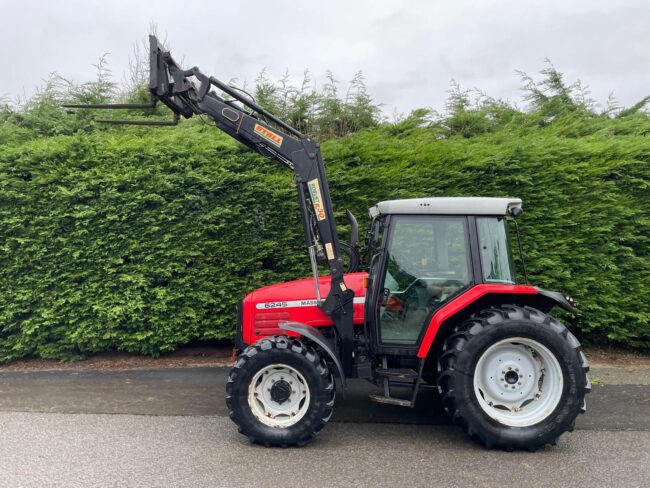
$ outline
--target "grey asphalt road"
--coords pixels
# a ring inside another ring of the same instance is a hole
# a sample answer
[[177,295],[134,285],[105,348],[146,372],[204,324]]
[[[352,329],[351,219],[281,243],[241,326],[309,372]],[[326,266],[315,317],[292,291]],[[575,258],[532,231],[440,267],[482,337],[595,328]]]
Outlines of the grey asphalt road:
[[419,406],[414,410],[371,403],[367,399],[373,385],[354,381],[347,399],[338,398],[334,418],[315,441],[303,449],[267,449],[249,444],[228,419],[223,400],[223,388],[227,370],[220,368],[188,368],[180,369],[115,371],[59,371],[0,374],[0,487],[155,486],[219,487],[368,486],[585,486],[650,487],[650,385],[620,384],[597,386],[589,397],[589,412],[580,418],[576,431],[561,438],[559,444],[534,453],[485,450],[446,422],[434,395],[424,395]]

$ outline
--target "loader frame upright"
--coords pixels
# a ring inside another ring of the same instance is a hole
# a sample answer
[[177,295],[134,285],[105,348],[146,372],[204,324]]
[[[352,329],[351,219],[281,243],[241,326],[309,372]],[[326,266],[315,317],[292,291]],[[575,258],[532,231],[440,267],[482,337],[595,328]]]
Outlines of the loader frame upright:
[[[152,108],[159,101],[171,109],[174,115],[172,122],[121,120],[106,120],[102,122],[132,125],[174,125],[180,117],[189,118],[195,115],[206,115],[213,120],[218,128],[251,149],[273,159],[293,171],[298,200],[313,276],[318,305],[334,322],[338,337],[337,343],[329,345],[340,359],[343,374],[349,375],[352,367],[353,340],[352,306],[355,294],[345,283],[345,267],[325,170],[319,143],[313,140],[270,113],[241,91],[213,77],[205,75],[196,67],[186,70],[182,69],[154,35],[150,35],[150,104],[131,105],[127,104],[64,105],[69,108],[94,108],[111,109]],[[326,296],[322,298],[318,280],[318,261],[326,261],[331,278],[331,285]],[[319,337],[319,341],[328,341],[323,337]]]

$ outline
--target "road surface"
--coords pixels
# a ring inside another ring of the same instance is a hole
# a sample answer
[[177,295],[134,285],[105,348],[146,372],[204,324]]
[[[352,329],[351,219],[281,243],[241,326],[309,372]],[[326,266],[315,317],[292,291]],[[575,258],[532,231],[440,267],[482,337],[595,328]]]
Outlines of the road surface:
[[364,382],[353,382],[347,399],[338,398],[334,418],[314,442],[302,449],[269,449],[249,444],[228,419],[223,397],[226,368],[179,368],[171,369],[112,371],[53,371],[0,373],[0,487],[155,486],[203,487],[386,486],[562,486],[583,487],[599,486],[650,487],[650,370],[637,375],[614,371],[594,372],[621,384],[596,385],[588,400],[588,413],[580,417],[575,431],[562,437],[557,445],[534,453],[487,450],[467,439],[461,431],[449,425],[432,393],[425,394],[415,410],[369,402],[368,396],[375,388]]

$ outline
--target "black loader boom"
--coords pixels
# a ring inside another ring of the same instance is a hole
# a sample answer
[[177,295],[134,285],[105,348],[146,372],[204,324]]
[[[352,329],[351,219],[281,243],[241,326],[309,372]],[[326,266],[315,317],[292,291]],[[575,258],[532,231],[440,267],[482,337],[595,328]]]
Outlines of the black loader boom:
[[[196,67],[186,70],[182,69],[154,36],[150,35],[150,77],[149,90],[152,98],[150,104],[108,104],[64,105],[69,108],[131,109],[154,108],[159,100],[174,113],[172,121],[101,120],[106,123],[155,126],[176,125],[180,117],[189,118],[195,115],[206,115],[213,120],[218,128],[240,142],[265,156],[276,160],[293,171],[319,306],[333,321],[339,337],[338,344],[332,344],[338,351],[344,373],[349,374],[352,365],[353,327],[353,305],[354,293],[346,284],[344,278],[345,267],[319,143],[311,139],[261,107],[243,92],[211,76],[205,75]],[[318,281],[318,258],[327,262],[331,278],[331,286],[328,294],[322,301]],[[352,229],[356,229],[354,218],[348,213]]]

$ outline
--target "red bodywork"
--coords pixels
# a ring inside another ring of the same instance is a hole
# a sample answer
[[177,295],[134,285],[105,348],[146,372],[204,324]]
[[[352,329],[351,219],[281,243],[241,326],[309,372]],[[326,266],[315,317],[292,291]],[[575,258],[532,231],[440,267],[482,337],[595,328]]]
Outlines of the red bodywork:
[[[242,339],[247,344],[253,344],[263,337],[288,333],[277,326],[280,322],[293,321],[316,327],[334,326],[332,320],[316,306],[316,298],[313,278],[307,278],[268,286],[253,291],[244,298],[242,305]],[[345,284],[355,292],[355,301],[353,309],[353,324],[363,324],[364,314],[365,290],[363,282],[368,273],[362,272],[345,274]],[[330,288],[330,276],[324,276],[319,278],[321,296],[326,298]]]
[[418,350],[417,356],[420,358],[426,357],[440,327],[446,320],[455,314],[465,309],[478,299],[490,293],[501,294],[528,295],[538,294],[538,290],[532,286],[524,285],[484,284],[479,284],[466,291],[437,310],[427,327],[424,337]]
[[[316,306],[316,299],[313,279],[307,278],[264,287],[252,292],[245,297],[242,304],[241,329],[242,339],[245,344],[253,344],[263,337],[288,333],[278,327],[280,322],[293,321],[316,327],[334,326],[332,320]],[[500,294],[529,295],[538,294],[538,290],[529,285],[479,284],[466,291],[437,310],[428,325],[422,341],[418,349],[417,356],[421,358],[426,357],[440,327],[447,319],[470,306],[473,302],[490,293]],[[364,286],[365,271],[345,274],[345,283],[356,293],[353,309],[353,323],[361,326],[364,322],[364,307],[366,290]],[[327,296],[330,286],[330,276],[319,277],[321,296]],[[290,331],[289,335],[298,335]]]

